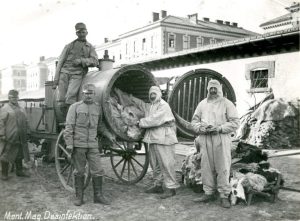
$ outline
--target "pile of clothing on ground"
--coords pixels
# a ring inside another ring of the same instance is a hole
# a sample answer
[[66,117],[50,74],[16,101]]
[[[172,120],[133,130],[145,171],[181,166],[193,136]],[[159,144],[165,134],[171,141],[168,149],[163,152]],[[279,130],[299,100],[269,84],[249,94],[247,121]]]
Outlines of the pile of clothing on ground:
[[280,99],[275,99],[272,93],[261,102],[255,106],[251,108],[248,113],[241,118],[241,125],[238,131],[237,138],[243,140],[256,146],[262,147],[266,149],[272,149],[289,148],[296,147],[300,145],[299,128],[299,111],[297,101],[289,101],[279,98]]
[[193,152],[190,154],[183,160],[181,168],[182,176],[182,180],[184,185],[190,188],[195,192],[201,192],[203,189],[201,173],[201,155],[199,143],[197,140],[198,138],[194,141],[194,144],[196,148],[196,152]]
[[137,126],[137,122],[142,118],[146,115],[145,114],[144,111],[137,106],[135,102],[132,101],[132,96],[128,95],[127,93],[123,92],[120,90],[118,90],[118,93],[112,93],[108,103],[111,113],[112,117],[111,121],[112,125],[114,125],[116,130],[121,132],[126,135],[129,139],[138,140],[142,138],[144,133],[144,129],[142,129]]
[[[259,192],[263,191],[268,187],[276,184],[278,179],[281,174],[277,169],[271,167],[270,163],[267,161],[268,159],[267,153],[264,152],[256,146],[240,141],[239,141],[235,147],[233,144],[232,153],[232,162],[230,182],[232,188],[232,192],[230,198],[232,205],[235,205],[239,199],[246,201],[246,195],[249,190],[254,190]],[[203,189],[201,173],[201,153],[200,149],[196,144],[197,152],[189,154],[183,162],[182,165],[182,179],[184,184],[196,192],[201,192]],[[283,185],[284,180],[280,178],[280,185]]]
[[246,200],[246,193],[253,190],[259,192],[263,191],[269,187],[277,185],[278,179],[280,179],[280,185],[283,185],[284,181],[280,172],[276,169],[271,167],[270,163],[267,161],[268,159],[267,153],[264,152],[256,146],[242,142],[239,142],[235,151],[235,158],[231,168],[231,177],[230,182],[232,187],[231,202],[232,206],[236,204],[238,199]]
[[202,185],[201,168],[201,153],[196,153],[193,153],[187,156],[185,160],[183,161],[181,169],[182,173],[182,178],[183,184],[192,189],[193,189],[194,192],[201,192],[203,187]]

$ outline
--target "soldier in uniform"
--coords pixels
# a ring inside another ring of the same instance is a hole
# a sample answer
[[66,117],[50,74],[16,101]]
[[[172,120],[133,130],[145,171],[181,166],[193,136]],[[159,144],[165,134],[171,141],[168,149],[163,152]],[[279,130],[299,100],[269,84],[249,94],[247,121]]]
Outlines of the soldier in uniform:
[[29,177],[29,174],[25,173],[23,170],[22,160],[29,161],[29,152],[27,142],[27,138],[30,131],[29,128],[25,110],[19,106],[18,101],[18,94],[19,94],[17,90],[9,90],[8,96],[9,102],[2,107],[0,113],[0,158],[2,169],[2,180],[8,180],[8,169],[9,163],[15,163],[16,167],[16,175],[22,177]]
[[77,39],[65,46],[59,58],[57,66],[53,86],[54,90],[58,85],[58,102],[62,109],[62,111],[66,111],[70,105],[77,101],[78,92],[79,92],[83,78],[88,73],[88,67],[94,67],[98,66],[98,57],[96,53],[95,48],[85,39],[88,33],[86,27],[85,23],[77,23],[75,26],[76,31]]
[[92,84],[87,84],[83,86],[83,100],[75,103],[70,106],[66,119],[66,126],[64,136],[68,151],[72,153],[72,159],[75,169],[75,185],[76,199],[74,203],[77,207],[83,204],[83,199],[84,175],[86,163],[88,161],[92,178],[94,194],[94,203],[99,203],[108,205],[110,204],[104,197],[102,191],[103,179],[104,171],[101,165],[101,158],[98,143],[98,135],[101,134],[105,136],[110,140],[114,139],[107,129],[106,129],[102,120],[102,109],[100,105],[94,101],[95,93],[95,86]]

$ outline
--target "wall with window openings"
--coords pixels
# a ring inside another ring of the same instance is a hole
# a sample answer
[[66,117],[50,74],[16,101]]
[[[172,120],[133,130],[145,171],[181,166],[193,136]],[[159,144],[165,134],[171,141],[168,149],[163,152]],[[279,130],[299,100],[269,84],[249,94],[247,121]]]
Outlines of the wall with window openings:
[[123,59],[121,63],[125,63],[128,61],[144,60],[146,58],[154,57],[162,54],[161,33],[161,29],[159,28],[154,28],[156,29],[151,29],[147,31],[143,31],[142,33],[131,36],[126,37],[121,39],[121,49],[122,59]]
[[47,80],[48,76],[48,71],[47,67],[36,65],[32,65],[34,66],[28,67],[27,72],[27,86],[26,90],[28,91],[32,91],[37,90],[43,87],[44,87],[45,81]]
[[169,53],[176,52],[193,48],[195,48],[210,44],[213,44],[221,42],[225,40],[218,36],[210,35],[212,36],[205,36],[206,34],[188,31],[183,32],[178,30],[173,30],[175,31],[165,31],[164,34],[164,52],[165,54]]
[[15,65],[17,66],[12,66],[8,68],[1,70],[2,77],[1,81],[6,83],[2,83],[0,89],[1,89],[0,94],[7,94],[9,90],[14,89],[18,90],[19,91],[25,91],[26,89],[26,69],[25,65]]
[[300,99],[300,92],[299,88],[300,76],[300,52],[289,53],[281,54],[257,57],[224,61],[212,63],[188,66],[159,71],[151,71],[155,76],[164,77],[179,76],[184,74],[189,71],[201,68],[211,69],[223,75],[232,85],[237,98],[237,107],[240,117],[252,106],[257,103],[272,91],[276,98]]

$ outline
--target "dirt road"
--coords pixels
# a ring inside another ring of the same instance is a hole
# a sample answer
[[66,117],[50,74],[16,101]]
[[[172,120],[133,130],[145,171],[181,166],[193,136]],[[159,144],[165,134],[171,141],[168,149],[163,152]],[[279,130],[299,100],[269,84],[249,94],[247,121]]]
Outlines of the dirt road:
[[[184,187],[179,188],[177,196],[164,200],[159,199],[157,195],[148,195],[143,192],[146,187],[151,183],[151,177],[147,174],[143,180],[135,185],[129,186],[119,183],[113,173],[108,158],[103,161],[108,176],[114,179],[106,179],[104,188],[105,192],[105,196],[112,200],[112,206],[95,205],[92,201],[92,189],[90,185],[85,192],[85,204],[80,207],[75,207],[72,203],[73,195],[62,188],[56,174],[54,164],[47,164],[39,165],[36,171],[32,168],[31,172],[31,178],[23,179],[17,177],[11,173],[10,180],[5,182],[0,180],[0,220],[26,220],[129,220],[133,221],[148,220],[219,220],[229,220],[233,221],[248,220],[300,220],[300,193],[291,192],[282,190],[279,195],[280,200],[272,205],[267,199],[255,197],[251,206],[246,206],[243,202],[229,209],[224,209],[220,207],[218,201],[205,204],[195,204],[191,200],[199,195]],[[277,168],[282,171],[286,181],[286,185],[295,188],[300,189],[300,179],[299,175],[300,167],[300,159],[291,157],[283,157],[271,160],[272,166]],[[180,168],[182,157],[178,157],[177,169]]]

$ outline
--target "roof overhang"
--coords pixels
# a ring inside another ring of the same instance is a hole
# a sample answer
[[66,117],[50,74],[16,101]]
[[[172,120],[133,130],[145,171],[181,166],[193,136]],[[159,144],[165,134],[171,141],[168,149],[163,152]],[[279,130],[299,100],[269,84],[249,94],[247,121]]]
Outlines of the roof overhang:
[[202,47],[165,55],[158,57],[137,62],[130,64],[140,64],[153,71],[173,68],[190,65],[215,62],[229,60],[261,56],[299,51],[299,34],[300,32],[299,27],[295,28],[279,31],[251,37],[238,39],[205,46]]

